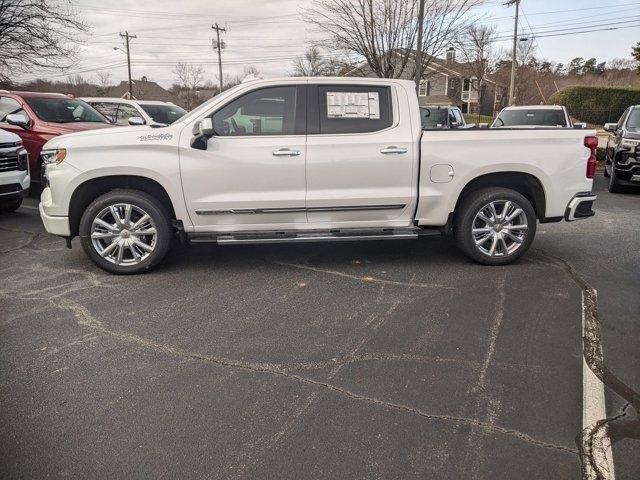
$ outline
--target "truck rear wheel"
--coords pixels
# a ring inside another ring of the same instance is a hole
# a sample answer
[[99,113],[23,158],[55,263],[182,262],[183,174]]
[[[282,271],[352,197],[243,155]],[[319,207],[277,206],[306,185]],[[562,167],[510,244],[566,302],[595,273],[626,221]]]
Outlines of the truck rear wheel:
[[134,274],[146,272],[156,266],[166,255],[170,247],[172,235],[169,216],[161,204],[153,197],[143,192],[135,190],[114,190],[95,199],[87,208],[81,218],[79,229],[82,247],[91,260],[104,270],[117,274]]
[[455,213],[454,226],[454,234],[458,245],[467,256],[477,262],[486,265],[505,265],[518,259],[527,251],[534,238],[537,224],[535,212],[531,204],[524,196],[517,192],[509,189],[496,187],[483,189],[473,192],[465,198]]

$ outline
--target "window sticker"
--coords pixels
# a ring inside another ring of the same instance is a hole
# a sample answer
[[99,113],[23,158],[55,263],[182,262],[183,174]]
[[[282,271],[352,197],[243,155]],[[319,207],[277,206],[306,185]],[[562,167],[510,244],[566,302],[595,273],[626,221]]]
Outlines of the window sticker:
[[327,92],[327,118],[353,118],[380,119],[380,113],[379,96],[378,92]]

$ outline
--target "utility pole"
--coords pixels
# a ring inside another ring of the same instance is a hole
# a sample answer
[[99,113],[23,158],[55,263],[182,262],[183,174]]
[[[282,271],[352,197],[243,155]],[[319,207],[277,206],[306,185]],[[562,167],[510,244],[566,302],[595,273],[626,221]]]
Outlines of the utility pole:
[[423,39],[424,11],[425,4],[425,0],[420,0],[419,3],[418,22],[418,26],[417,45],[415,59],[416,67],[415,80],[416,88],[416,92],[419,92],[419,88],[421,80],[422,75]]
[[130,99],[133,99],[132,84],[131,70],[130,51],[130,47],[129,43],[130,39],[138,38],[134,35],[130,35],[126,30],[124,34],[120,33],[120,36],[124,38],[125,40],[127,60],[128,70],[128,79],[129,91]]
[[509,94],[509,106],[514,105],[515,101],[515,86],[516,66],[517,54],[518,28],[519,10],[520,0],[509,0],[505,5],[509,6],[515,4],[515,18],[514,29],[513,44],[512,57],[511,74]]
[[222,68],[221,55],[221,51],[223,47],[223,43],[221,43],[220,36],[220,32],[226,33],[226,29],[219,27],[217,23],[210,28],[216,31],[216,45],[218,56],[219,75],[220,87],[220,93],[223,89],[223,79]]

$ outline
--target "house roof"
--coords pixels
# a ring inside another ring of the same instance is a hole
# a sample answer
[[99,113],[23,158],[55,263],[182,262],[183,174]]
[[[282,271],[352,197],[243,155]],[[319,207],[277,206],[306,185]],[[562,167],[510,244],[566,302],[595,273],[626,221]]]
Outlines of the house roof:
[[[471,62],[450,62],[445,59],[433,56],[430,60],[426,70],[436,71],[446,75],[460,77],[465,77],[470,76],[468,72],[470,68]],[[345,72],[344,75],[348,75],[367,66],[367,62],[362,62]],[[496,85],[505,86],[494,79],[489,75],[486,75],[483,80],[489,83]],[[415,63],[415,58],[416,52],[412,50],[410,54],[410,61]]]
[[[158,84],[143,77],[142,79],[132,80],[132,84],[133,96],[138,100],[172,101],[174,98],[172,94]],[[110,88],[108,93],[113,96],[118,96],[124,98],[129,98],[129,86],[128,81],[122,81],[120,84]]]

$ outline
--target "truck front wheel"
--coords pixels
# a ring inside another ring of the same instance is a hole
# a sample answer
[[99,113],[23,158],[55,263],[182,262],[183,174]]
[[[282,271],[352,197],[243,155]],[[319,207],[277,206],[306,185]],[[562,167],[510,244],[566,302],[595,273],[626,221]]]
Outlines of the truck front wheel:
[[537,224],[535,212],[531,204],[524,196],[517,192],[509,189],[496,187],[482,189],[471,193],[462,202],[455,213],[454,222],[454,234],[458,245],[467,256],[477,262],[486,265],[503,265],[513,262],[525,253],[534,239]]
[[114,190],[95,199],[87,208],[82,216],[79,227],[82,247],[91,260],[104,270],[118,274],[134,274],[146,272],[158,264],[165,256],[170,248],[172,233],[169,217],[162,204],[149,194],[135,190]]

